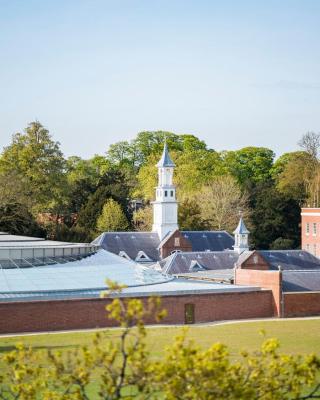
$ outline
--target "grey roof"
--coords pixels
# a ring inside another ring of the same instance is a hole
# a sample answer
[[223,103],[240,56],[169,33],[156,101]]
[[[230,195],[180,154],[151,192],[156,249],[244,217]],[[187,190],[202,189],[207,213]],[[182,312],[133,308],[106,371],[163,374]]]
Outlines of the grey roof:
[[246,227],[246,226],[242,217],[240,219],[237,227],[233,233],[236,234],[249,234],[250,232]]
[[32,243],[33,246],[35,242],[43,242],[46,240],[42,238],[31,237],[25,236],[13,235],[1,232],[0,235],[0,246],[7,246],[12,244],[13,245],[16,243],[20,244],[25,243],[25,244]]
[[[261,290],[261,288],[257,287],[241,285],[234,285],[217,283],[193,281],[182,279],[173,279],[166,282],[126,288],[118,295],[114,295],[111,297],[145,297],[153,295],[154,296],[179,296],[195,294],[198,295],[214,293],[252,292]],[[58,291],[40,291],[1,293],[0,291],[0,302],[7,302],[24,301],[58,299],[99,298],[103,290],[99,289],[64,290],[62,289]]]
[[191,242],[193,251],[208,251],[206,250],[214,251],[233,250],[234,240],[233,236],[231,236],[228,232],[224,231],[182,231],[181,233]]
[[307,251],[301,250],[274,250],[272,251],[258,251],[263,257],[270,265],[270,270],[278,270],[280,265],[282,271],[289,270],[320,270],[320,260]]
[[183,278],[193,279],[193,280],[222,282],[227,283],[225,282],[230,283],[233,281],[234,277],[234,269],[224,269],[220,270],[211,270],[201,271],[186,273],[176,274],[175,276]]
[[21,268],[17,265],[15,268],[5,269],[0,267],[0,293],[4,298],[8,295],[15,295],[21,297],[36,293],[51,293],[71,291],[73,292],[93,290],[100,291],[107,288],[106,279],[123,284],[129,287],[134,286],[140,286],[156,284],[166,282],[173,279],[149,268],[115,255],[104,250],[99,250],[96,254],[76,261],[51,265],[28,267],[30,268]]
[[163,273],[174,275],[172,274],[177,274],[195,272],[193,268],[195,262],[200,264],[202,272],[204,269],[211,270],[216,270],[233,269],[236,262],[238,260],[239,254],[233,251],[221,251],[219,252],[182,252],[176,253],[166,259],[167,260],[162,269]]
[[139,252],[143,251],[151,261],[158,261],[160,258],[159,252],[157,249],[160,243],[159,237],[156,232],[106,232],[94,240],[93,244],[98,244],[104,249],[108,251],[118,255],[121,251],[125,252],[130,259],[135,260]]
[[282,275],[282,282],[283,286],[282,287],[284,292],[289,292],[312,291],[320,291],[320,270],[318,271],[284,271]]
[[167,143],[165,143],[164,146],[163,152],[161,158],[157,164],[156,166],[159,168],[164,167],[175,167],[175,165],[170,156],[168,150]]
[[[140,250],[143,251],[151,261],[156,262],[160,260],[159,248],[160,242],[159,235],[155,232],[105,232],[93,241],[92,244],[100,245],[104,249],[118,255],[121,251],[126,253],[130,259],[135,260]],[[191,243],[193,251],[216,251],[231,250],[233,249],[234,239],[230,234],[225,231],[180,231]]]

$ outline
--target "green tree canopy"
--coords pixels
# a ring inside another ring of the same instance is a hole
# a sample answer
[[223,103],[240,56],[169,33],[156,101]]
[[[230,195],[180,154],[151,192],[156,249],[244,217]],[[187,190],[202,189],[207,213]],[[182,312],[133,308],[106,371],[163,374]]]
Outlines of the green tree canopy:
[[104,205],[101,213],[97,220],[97,232],[100,234],[106,231],[124,231],[129,227],[128,221],[121,207],[117,202],[110,198]]
[[278,191],[271,182],[264,182],[257,185],[250,195],[251,213],[251,219],[253,226],[251,233],[251,239],[255,248],[260,249],[268,249],[273,241],[279,238],[292,240],[292,248],[297,248],[300,243],[300,230],[299,226],[300,220],[300,207],[298,202],[286,196]]
[[13,136],[11,145],[5,148],[0,159],[0,174],[5,175],[10,174],[14,171],[16,175],[25,185],[26,194],[32,203],[34,211],[38,212],[49,211],[59,211],[65,204],[66,197],[65,194],[66,185],[65,172],[65,161],[58,142],[53,141],[48,130],[43,127],[40,122],[36,121],[29,124],[23,133],[18,133]]
[[223,155],[225,166],[229,173],[235,177],[242,186],[247,185],[249,181],[254,184],[266,181],[272,176],[270,171],[273,165],[273,162],[275,155],[273,151],[267,148],[259,147],[247,147],[236,151],[229,151],[224,153]]

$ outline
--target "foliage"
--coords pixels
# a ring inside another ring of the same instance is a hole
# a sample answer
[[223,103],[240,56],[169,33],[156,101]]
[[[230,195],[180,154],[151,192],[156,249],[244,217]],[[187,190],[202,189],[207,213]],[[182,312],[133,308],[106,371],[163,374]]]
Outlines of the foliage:
[[93,194],[89,196],[88,200],[81,209],[78,216],[77,226],[87,232],[88,242],[94,238],[97,220],[102,211],[103,206],[109,198],[112,198],[120,204],[123,210],[127,210],[128,196],[128,188],[125,184],[124,178],[121,172],[112,169],[99,180],[98,188]]
[[200,205],[197,198],[195,197],[187,197],[182,200],[179,205],[178,214],[179,229],[184,230],[197,230],[195,231],[205,230],[209,229],[208,221],[204,219],[202,214]]
[[215,179],[211,184],[204,187],[197,197],[197,202],[200,208],[202,220],[207,222],[209,228],[213,230],[226,230],[232,232],[237,225],[239,218],[239,212],[241,211],[245,217],[249,217],[249,211],[247,203],[247,195],[241,192],[241,190],[235,179],[230,176],[224,176]]
[[295,244],[294,240],[290,239],[285,239],[281,237],[279,237],[270,244],[270,249],[273,250],[280,250],[293,249]]
[[47,211],[60,212],[65,205],[66,196],[65,191],[66,186],[65,173],[65,161],[62,154],[59,143],[52,140],[48,130],[43,127],[38,121],[30,123],[25,130],[24,134],[18,133],[13,136],[12,140],[12,144],[5,148],[0,159],[0,171],[1,175],[11,175],[13,171],[17,180],[21,180],[24,184],[25,193],[32,205],[32,210],[37,212],[42,211]]
[[135,229],[135,230],[140,231],[146,232],[152,230],[153,216],[153,211],[152,207],[149,205],[147,206],[139,209],[133,213],[133,222]]
[[125,231],[128,227],[128,221],[120,205],[114,200],[110,197],[104,205],[101,213],[97,220],[97,229],[98,235],[106,231]]
[[[306,356],[282,354],[279,350],[279,342],[274,339],[266,339],[258,352],[241,352],[235,360],[230,358],[228,348],[222,344],[216,343],[204,350],[193,342],[186,339],[186,332],[178,336],[168,348],[164,360],[154,360],[146,347],[147,332],[143,321],[160,321],[165,315],[158,298],[151,298],[146,301],[121,297],[120,293],[123,288],[111,282],[107,282],[110,290],[106,295],[113,298],[109,300],[107,307],[108,317],[118,323],[121,327],[119,339],[115,340],[100,333],[95,335],[92,345],[68,352],[66,357],[59,351],[39,351],[19,345],[15,350],[0,354],[0,364],[5,366],[0,372],[0,398],[4,400],[18,399],[29,400],[43,399],[47,400],[134,399],[195,400],[236,399],[297,400],[319,398],[320,394],[319,374],[320,370],[320,358],[312,354]],[[92,391],[93,383],[97,389]]]
[[7,203],[5,204],[0,204],[0,231],[8,233],[15,235],[21,235],[38,236],[42,237],[45,236],[45,231],[40,227],[36,221],[33,216],[23,204],[15,203]]
[[225,166],[231,175],[235,177],[242,186],[244,186],[251,182],[255,184],[269,180],[270,176],[270,171],[272,167],[274,158],[275,156],[273,151],[267,148],[259,147],[248,147],[235,151],[224,152],[224,160]]
[[289,198],[280,192],[273,186],[271,182],[259,184],[250,194],[251,215],[251,219],[253,227],[251,230],[251,240],[255,249],[268,249],[271,243],[279,238],[288,239],[293,241],[293,248],[298,247],[300,242],[300,231],[299,227],[300,219],[300,207],[298,202]]

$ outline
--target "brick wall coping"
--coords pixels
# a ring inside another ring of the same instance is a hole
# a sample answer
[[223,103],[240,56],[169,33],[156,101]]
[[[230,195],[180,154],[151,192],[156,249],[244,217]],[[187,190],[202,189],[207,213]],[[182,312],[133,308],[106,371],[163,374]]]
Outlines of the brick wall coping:
[[[261,288],[256,286],[223,284],[208,282],[203,282],[187,280],[180,280],[176,279],[163,283],[144,286],[129,287],[123,290],[119,297],[144,297],[157,296],[161,297],[210,294],[232,293],[261,291]],[[63,300],[80,299],[96,299],[100,297],[101,292],[106,291],[108,288],[102,289],[101,288],[94,290],[63,291],[31,292],[24,292],[0,293],[0,303],[9,302],[21,302],[55,300],[59,301]]]

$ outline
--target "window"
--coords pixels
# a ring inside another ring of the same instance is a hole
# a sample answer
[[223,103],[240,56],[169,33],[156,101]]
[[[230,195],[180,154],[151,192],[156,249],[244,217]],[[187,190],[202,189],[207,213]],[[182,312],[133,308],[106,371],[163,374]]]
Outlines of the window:
[[174,193],[173,190],[170,191],[170,195],[172,198]]
[[313,253],[315,257],[317,254],[317,246],[315,243],[313,246]]
[[179,247],[180,245],[180,238],[178,237],[177,236],[174,240],[174,245],[175,247]]
[[313,236],[316,236],[317,232],[317,224],[315,223],[313,223]]
[[165,197],[169,196],[168,195],[168,193],[166,189],[164,193]]
[[309,223],[307,223],[306,226],[306,235],[309,235],[310,227]]
[[309,251],[310,249],[310,245],[308,243],[306,246],[306,250]]

